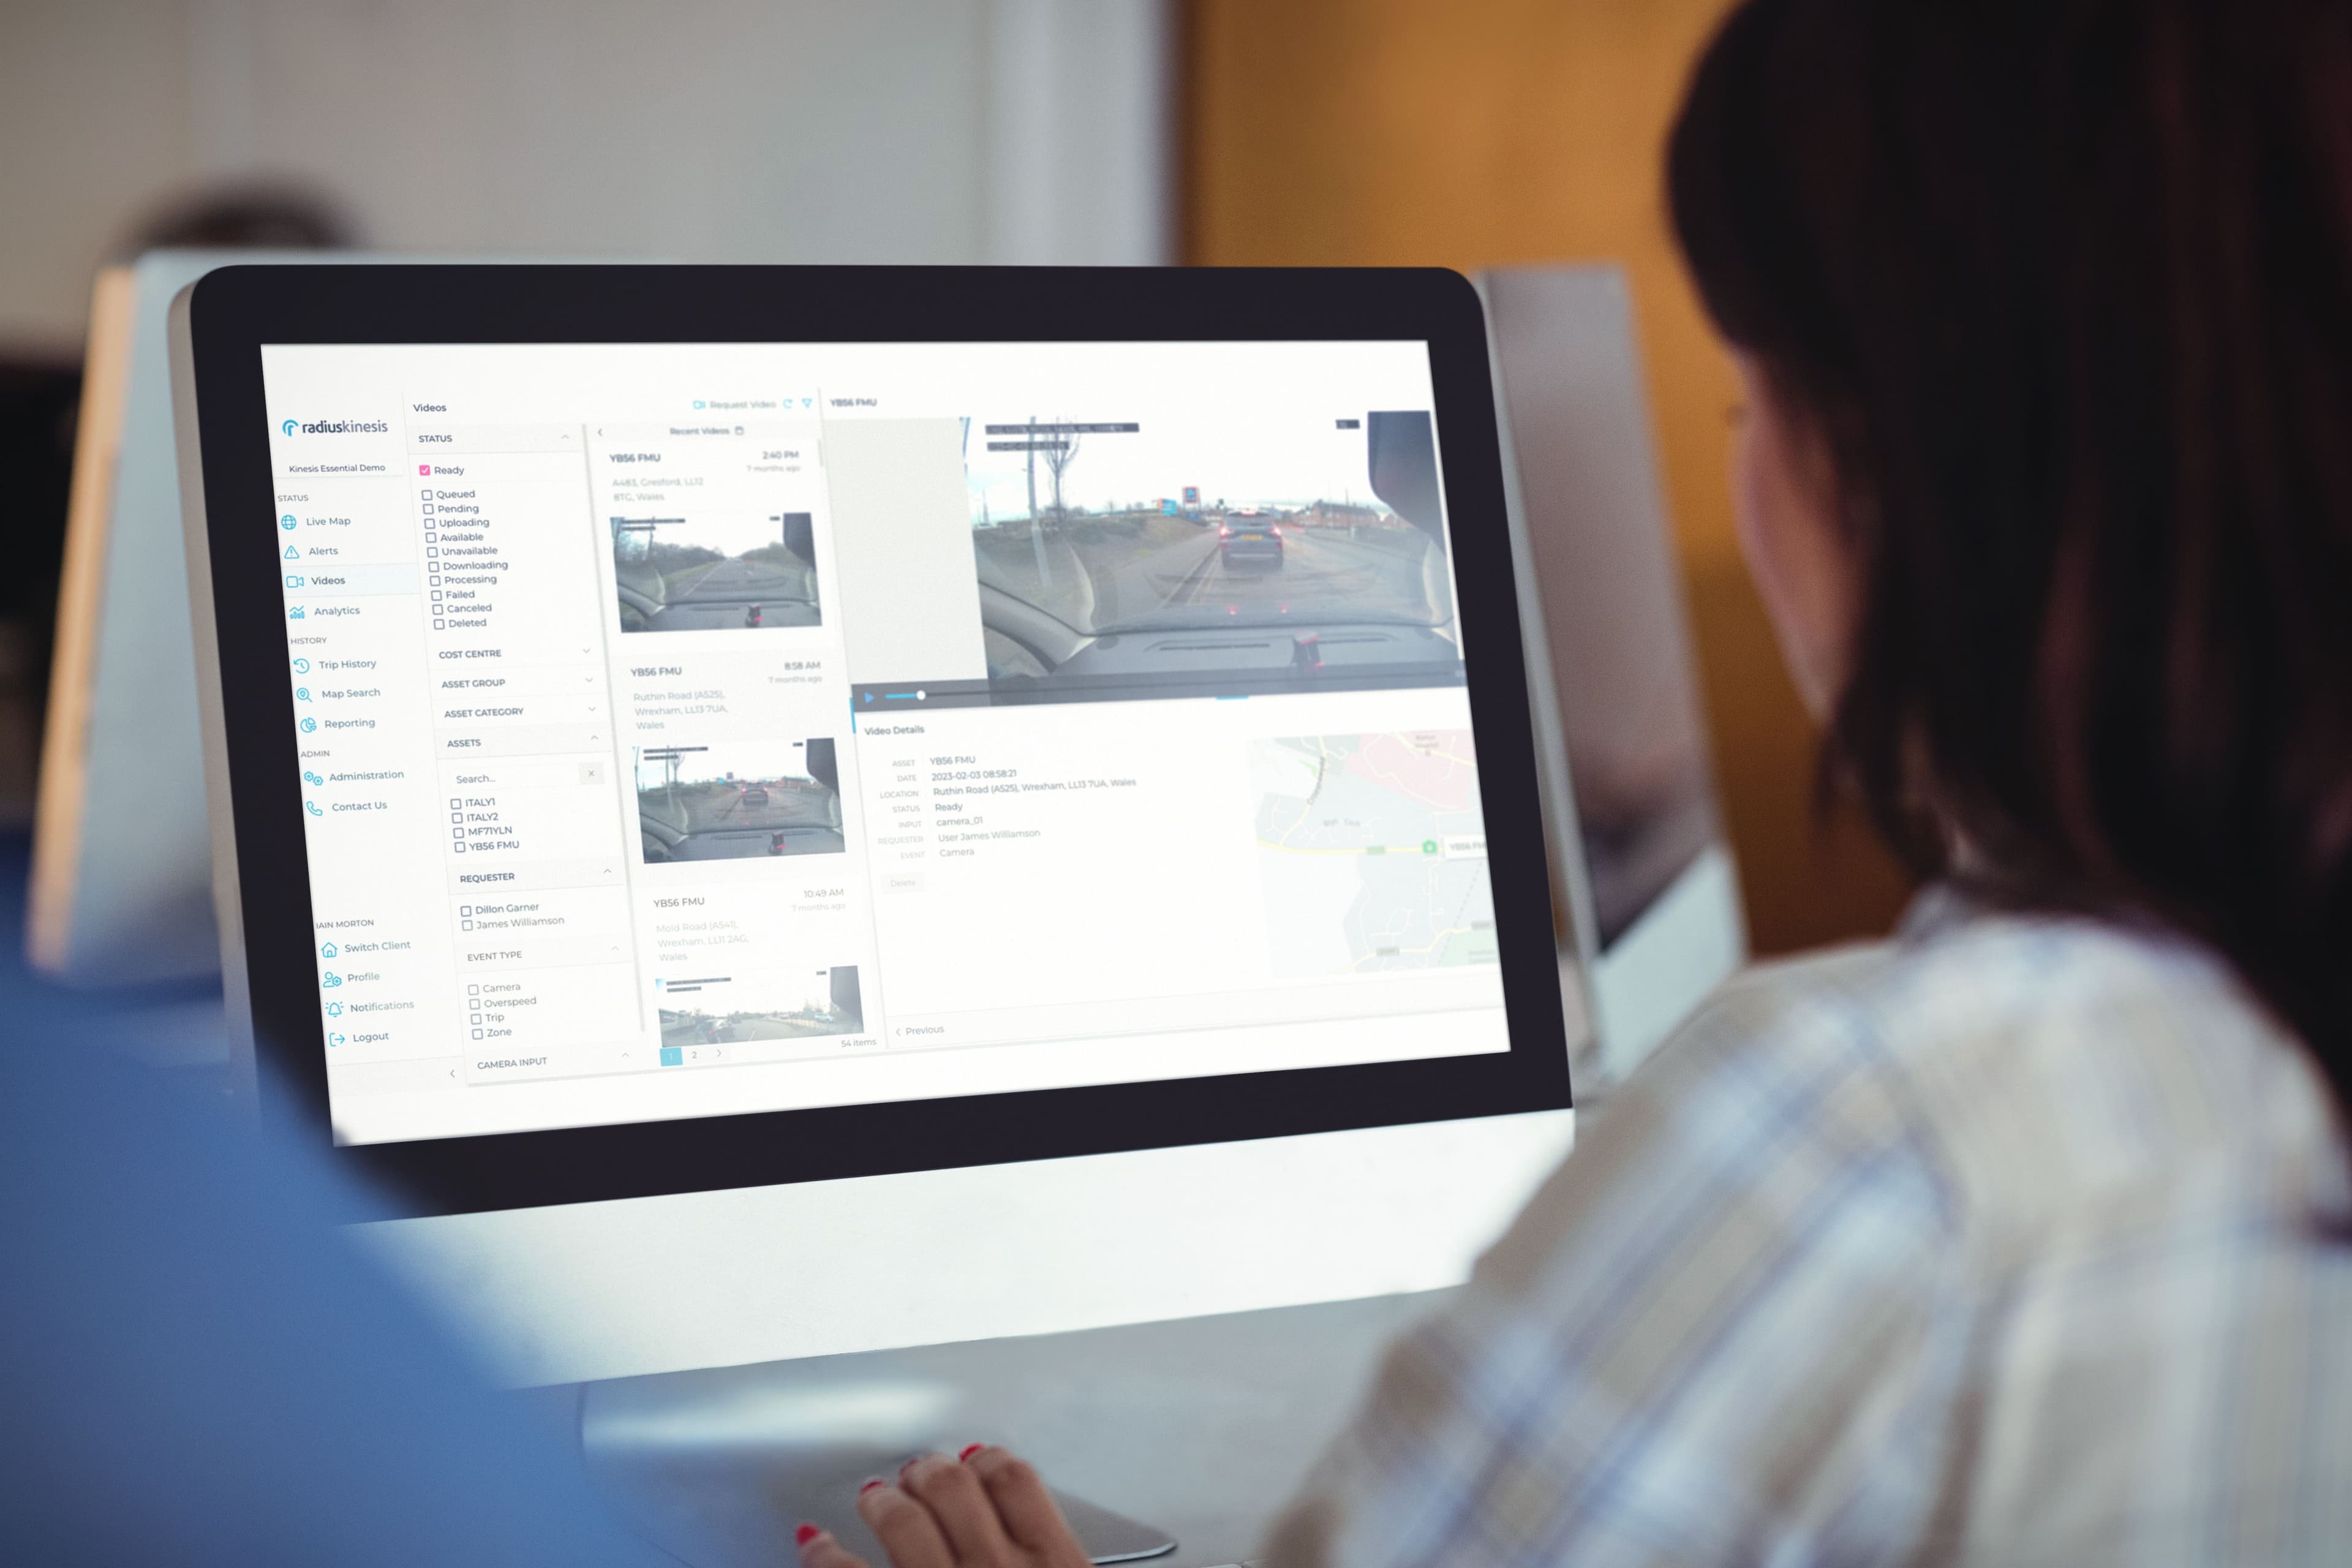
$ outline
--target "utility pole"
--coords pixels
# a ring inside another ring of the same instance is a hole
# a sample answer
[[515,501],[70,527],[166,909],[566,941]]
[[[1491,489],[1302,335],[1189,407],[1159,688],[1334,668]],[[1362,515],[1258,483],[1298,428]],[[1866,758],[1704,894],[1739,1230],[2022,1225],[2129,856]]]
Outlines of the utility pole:
[[1038,513],[1035,480],[1037,423],[1034,413],[1030,418],[1024,456],[1027,479],[1027,495],[1034,557],[1040,588],[1049,583],[1050,571],[1043,542],[1043,535]]

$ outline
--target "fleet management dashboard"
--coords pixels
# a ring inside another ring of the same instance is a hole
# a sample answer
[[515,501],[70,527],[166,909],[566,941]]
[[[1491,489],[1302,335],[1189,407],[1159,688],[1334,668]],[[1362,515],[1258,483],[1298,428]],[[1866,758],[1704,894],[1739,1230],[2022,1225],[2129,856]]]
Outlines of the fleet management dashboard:
[[1491,889],[1423,343],[1272,342],[269,346],[264,351],[289,649],[332,1117],[341,1142],[373,1142],[1507,1050]]

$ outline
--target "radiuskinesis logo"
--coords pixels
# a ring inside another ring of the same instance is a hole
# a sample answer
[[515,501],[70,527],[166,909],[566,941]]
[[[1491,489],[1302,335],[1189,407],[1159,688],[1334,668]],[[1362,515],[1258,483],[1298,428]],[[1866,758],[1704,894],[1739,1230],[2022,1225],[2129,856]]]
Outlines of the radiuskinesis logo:
[[389,431],[389,423],[383,420],[345,420],[305,422],[288,417],[279,423],[281,434],[289,437],[299,432],[307,435],[383,433]]

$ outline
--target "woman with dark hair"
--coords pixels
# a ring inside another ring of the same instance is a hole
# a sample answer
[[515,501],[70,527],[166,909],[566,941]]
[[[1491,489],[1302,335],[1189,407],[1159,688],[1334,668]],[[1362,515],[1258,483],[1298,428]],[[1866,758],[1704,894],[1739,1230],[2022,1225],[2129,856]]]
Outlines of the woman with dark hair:
[[[1748,388],[1736,486],[1743,542],[1799,683],[1826,724],[1825,788],[1853,787],[1931,883],[1894,942],[1759,970],[1727,992],[1635,1077],[1446,1311],[1393,1352],[1375,1393],[1276,1536],[1284,1568],[1606,1562],[2352,1563],[2352,5],[2317,0],[1747,0],[1699,66],[1671,147],[1671,207],[1691,268]],[[983,1451],[921,1461],[859,1503],[902,1568],[1077,1563],[1017,1461]],[[812,1531],[806,1568],[847,1568],[830,1536]]]

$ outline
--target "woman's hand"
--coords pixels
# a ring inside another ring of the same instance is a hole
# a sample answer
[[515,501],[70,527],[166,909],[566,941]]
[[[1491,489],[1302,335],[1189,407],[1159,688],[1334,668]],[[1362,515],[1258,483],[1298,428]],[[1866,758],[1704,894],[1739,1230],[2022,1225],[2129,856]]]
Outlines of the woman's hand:
[[[896,1481],[877,1479],[866,1484],[856,1501],[860,1517],[887,1550],[894,1568],[1088,1568],[1089,1560],[1035,1472],[1028,1464],[1002,1448],[974,1444],[954,1460],[940,1455],[923,1455],[903,1466]],[[828,1531],[803,1523],[796,1534],[801,1568],[869,1568]]]

